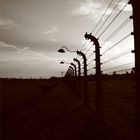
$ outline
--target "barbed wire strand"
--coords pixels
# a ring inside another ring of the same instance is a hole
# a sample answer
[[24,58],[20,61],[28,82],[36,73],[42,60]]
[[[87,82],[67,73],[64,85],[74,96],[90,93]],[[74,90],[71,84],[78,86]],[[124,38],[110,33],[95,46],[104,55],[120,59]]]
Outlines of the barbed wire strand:
[[95,67],[92,67],[87,70],[88,71],[95,70]]
[[85,52],[85,54],[86,56],[89,51],[90,51],[94,44],[92,44],[89,49]]
[[[92,31],[92,34],[94,32],[102,20],[106,13],[110,7],[113,1],[114,0],[111,0],[110,4],[109,2],[109,5],[103,14],[99,21],[96,25]],[[80,50],[83,51],[85,49],[86,49],[86,45],[84,45],[83,49],[84,48],[83,50]],[[90,42],[89,42],[87,46],[88,46]]]
[[119,44],[126,39],[132,34],[130,32],[129,34],[124,37],[124,38],[117,42],[112,46],[103,52],[101,55],[105,54],[107,52]]
[[94,59],[96,58],[93,59],[86,64],[88,65],[96,60]]
[[[119,70],[117,71],[115,71],[116,73],[119,72],[128,71],[133,69],[133,66],[132,68]],[[109,74],[114,73],[114,71],[113,72],[105,73],[103,74]]]
[[85,40],[85,44],[84,42],[82,49],[79,51],[82,51],[86,48],[88,41],[89,40]]
[[110,40],[118,33],[119,33],[119,31],[125,27],[131,20],[132,19],[128,18],[115,30],[105,39],[101,45],[102,46],[103,45]]
[[111,1],[108,6],[104,13],[103,14],[98,22],[94,28],[91,32],[92,33],[93,33],[101,22],[106,13],[109,9],[111,5],[113,2],[113,0],[111,0]]
[[123,7],[113,19],[108,25],[100,34],[98,37],[99,38],[103,35],[105,31],[109,28],[116,19],[122,12],[124,9],[128,4],[128,1]]
[[106,71],[117,68],[129,65],[135,63],[133,62],[129,62],[131,63],[124,64],[111,68],[110,68],[103,70],[103,72]]
[[96,36],[105,24],[110,17],[113,13],[121,1],[121,0],[118,1],[118,2],[112,10],[108,16],[102,24],[100,28],[99,28],[95,34],[95,36]]
[[131,53],[132,48],[128,50],[123,52],[122,53],[115,56],[103,62],[102,64],[104,64],[108,63],[112,61],[125,55],[129,53]]

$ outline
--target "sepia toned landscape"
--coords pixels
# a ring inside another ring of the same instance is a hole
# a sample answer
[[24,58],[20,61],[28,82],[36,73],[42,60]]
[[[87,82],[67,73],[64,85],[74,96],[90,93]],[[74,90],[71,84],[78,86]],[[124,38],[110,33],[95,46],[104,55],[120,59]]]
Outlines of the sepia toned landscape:
[[112,140],[113,139],[123,139],[130,140],[135,138],[135,123],[136,119],[135,115],[136,111],[135,104],[136,106],[136,96],[134,86],[134,80],[130,79],[124,80],[123,78],[115,79],[108,79],[104,80],[102,84],[103,98],[103,113],[104,119],[106,123],[100,130],[96,127],[95,112],[95,93],[96,95],[95,86],[95,81],[88,81],[88,107],[83,106],[82,102],[83,95],[83,91],[81,91],[80,96],[80,101],[77,97],[77,93],[75,93],[73,89],[77,90],[76,89],[74,81],[73,88],[70,87],[70,85],[66,85],[65,79],[59,78],[53,78],[48,80],[42,79],[1,79],[1,86],[2,108],[1,112],[2,116],[2,129],[3,139],[7,139],[11,140],[18,139],[25,140],[38,139],[42,140],[47,139],[49,140],[56,139],[104,139],[104,138]]
[[139,0],[45,0],[0,0],[0,140],[140,140],[140,27],[139,12],[140,14]]

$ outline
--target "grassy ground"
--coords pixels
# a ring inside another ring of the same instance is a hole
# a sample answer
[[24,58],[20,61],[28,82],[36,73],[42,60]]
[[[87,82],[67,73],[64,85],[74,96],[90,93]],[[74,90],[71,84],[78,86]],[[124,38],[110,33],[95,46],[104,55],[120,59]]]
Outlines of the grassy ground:
[[67,140],[76,139],[86,139],[86,138],[90,139],[95,137],[93,131],[95,125],[92,125],[94,121],[93,115],[85,108],[81,106],[81,102],[77,101],[77,100],[73,94],[64,84],[60,83],[50,84],[50,82],[45,84],[36,83],[28,82],[20,82],[20,83],[12,81],[7,83],[2,83],[1,87],[2,101],[2,108],[1,112],[2,116],[2,136],[3,140],[49,140],[61,139],[62,140],[69,139]]
[[[102,86],[103,104],[103,111],[105,120],[111,130],[113,130],[115,134],[119,136],[122,139],[130,140],[135,139],[135,131],[136,111],[135,105],[136,103],[136,95],[134,87],[134,81],[130,80],[105,80],[102,82]],[[88,86],[89,93],[90,105],[91,106],[92,106],[94,110],[95,106],[95,82],[90,82]]]
[[[110,131],[103,127],[99,130],[97,129],[94,114],[92,113],[86,108],[82,106],[81,101],[78,101],[76,97],[68,87],[62,83],[58,81],[53,82],[40,80],[40,81],[34,80],[28,81],[23,80],[19,81],[6,81],[1,83],[2,107],[1,113],[2,115],[2,132],[3,140],[59,140],[57,139],[66,140],[89,139],[100,140],[105,139],[112,140],[119,139],[110,135]],[[132,81],[116,80],[108,80],[103,82],[103,97],[104,117],[109,127],[113,131],[115,135],[124,140],[131,140],[135,138],[134,134],[135,110],[135,92],[133,88],[134,83]],[[88,92],[89,104],[94,113],[95,105],[95,82],[88,82]]]

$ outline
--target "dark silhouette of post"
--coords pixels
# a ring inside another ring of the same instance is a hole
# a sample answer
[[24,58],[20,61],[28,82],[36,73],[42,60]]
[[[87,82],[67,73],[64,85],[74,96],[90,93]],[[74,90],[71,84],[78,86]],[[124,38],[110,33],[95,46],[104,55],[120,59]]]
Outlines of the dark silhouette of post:
[[85,54],[83,52],[76,50],[78,51],[73,51],[69,50],[66,46],[62,46],[62,48],[58,50],[58,52],[63,53],[65,53],[65,50],[63,49],[65,49],[70,52],[75,53],[75,52],[79,55],[83,57],[84,63],[84,105],[87,105],[88,101],[87,92],[87,60]]
[[69,77],[74,76],[74,71],[73,66],[71,69],[70,66],[66,73],[66,76],[71,76]]
[[75,76],[75,71],[73,67],[71,66],[69,66],[69,69],[73,72],[73,76]]
[[84,53],[80,51],[77,51],[77,54],[81,56],[82,56],[82,57],[84,61],[84,76],[87,77],[87,61],[86,57]]
[[[75,64],[66,62],[67,61],[63,60],[59,63],[61,64],[65,64],[64,63],[72,65],[74,67],[73,72],[74,70],[74,75],[77,76],[77,69]],[[71,68],[72,68],[72,67],[71,66]]]
[[80,78],[81,74],[81,66],[80,61],[76,58],[73,59],[73,60],[78,63],[78,75]]
[[65,77],[71,76],[69,74],[69,69],[68,69],[65,75]]
[[69,50],[66,46],[62,46],[62,48],[58,50],[58,52],[63,53],[65,53],[65,50],[63,49],[65,49],[69,52],[75,53],[76,51]]
[[71,63],[70,64],[74,67],[74,72],[76,77],[77,75],[77,69],[75,64]]
[[81,56],[82,56],[84,63],[84,105],[87,106],[88,104],[88,99],[87,86],[87,61],[86,57],[84,53],[80,51],[77,51],[77,54]]
[[77,94],[76,92],[78,100],[81,100],[81,66],[80,61],[76,58],[75,58],[72,60],[78,63],[78,79],[76,85],[77,83]]
[[85,36],[85,40],[86,39],[90,40],[89,39],[95,44],[95,54],[96,68],[95,66],[96,72],[96,113],[97,117],[96,115],[98,121],[101,121],[103,118],[102,102],[102,94],[101,87],[102,89],[101,82],[101,70],[100,55],[100,48],[98,40],[91,34],[92,33],[88,34],[86,32]]
[[137,140],[140,140],[140,19],[139,21],[140,13],[140,8],[139,1],[137,0],[130,0],[129,4],[132,4],[133,12],[133,19],[134,23],[133,21],[134,25],[133,23],[134,29],[134,45],[135,47],[133,52],[135,53],[135,73],[136,89],[136,112],[137,110],[136,114],[137,116],[135,117],[137,117],[136,121],[137,119],[136,124],[136,130]]
[[72,86],[72,90],[74,90],[74,94],[77,98],[77,92],[78,88],[77,83],[77,69],[75,64],[71,63],[70,62],[71,66],[70,67],[74,66],[72,67],[74,67],[73,71],[74,69],[74,76],[71,82],[70,81],[70,86]]

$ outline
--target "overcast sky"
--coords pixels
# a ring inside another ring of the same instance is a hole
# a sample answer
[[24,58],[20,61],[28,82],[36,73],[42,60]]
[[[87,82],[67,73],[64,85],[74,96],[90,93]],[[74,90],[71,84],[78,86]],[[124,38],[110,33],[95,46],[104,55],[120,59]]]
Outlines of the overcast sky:
[[[90,33],[97,23],[101,17],[111,0],[0,0],[0,77],[17,77],[21,76],[26,78],[29,77],[33,77],[37,78],[41,77],[48,78],[52,76],[61,76],[61,72],[66,72],[68,65],[59,65],[60,61],[64,59],[68,62],[73,62],[73,58],[78,56],[75,54],[69,53],[61,54],[56,51],[63,46],[67,46],[71,50],[79,50],[83,49],[85,41],[84,39],[84,35],[86,32]],[[100,40],[100,45],[104,41],[106,37],[130,16],[132,12],[131,7],[127,6],[122,13],[114,23],[110,29],[104,34]],[[133,42],[133,37],[131,37],[125,41],[113,50],[107,53],[102,57],[102,61],[106,60],[115,55],[134,47]],[[131,21],[115,38],[108,42],[106,44],[102,49],[104,50],[118,41],[132,31],[133,31],[133,24]],[[128,54],[128,55],[105,66],[103,68],[107,68],[130,62],[134,60],[133,54]],[[120,9],[125,4],[126,0],[122,0],[122,1],[116,9],[116,10],[110,19],[111,20]],[[105,17],[107,17],[109,13],[118,0],[114,0],[112,4]],[[95,73],[92,70],[91,73]]]

